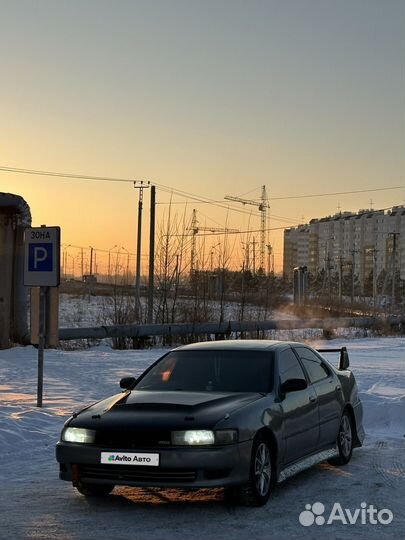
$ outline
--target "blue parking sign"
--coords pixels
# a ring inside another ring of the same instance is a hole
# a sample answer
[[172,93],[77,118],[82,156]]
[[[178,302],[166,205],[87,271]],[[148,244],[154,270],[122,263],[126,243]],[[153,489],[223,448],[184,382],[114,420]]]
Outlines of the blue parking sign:
[[53,272],[53,244],[49,243],[29,243],[28,260],[28,270],[35,272]]
[[24,232],[25,243],[24,270],[24,285],[30,287],[55,287],[59,286],[60,280],[60,227],[45,227],[27,227]]

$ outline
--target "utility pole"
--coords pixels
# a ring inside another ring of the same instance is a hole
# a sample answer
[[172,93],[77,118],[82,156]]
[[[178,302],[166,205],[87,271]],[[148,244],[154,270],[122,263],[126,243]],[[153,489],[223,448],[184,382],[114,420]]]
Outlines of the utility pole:
[[397,241],[397,237],[401,234],[398,232],[397,232],[390,233],[390,237],[391,235],[393,239],[392,254],[392,293],[391,291],[392,297],[392,308],[395,304],[396,298],[396,259]]
[[110,283],[111,273],[111,251],[117,247],[116,243],[113,247],[108,250],[108,283]]
[[271,262],[272,256],[272,246],[271,244],[267,244],[268,254],[267,274],[270,275],[272,271],[272,266]]
[[92,275],[93,273],[93,247],[90,246],[90,269],[89,274]]
[[397,241],[397,237],[401,234],[398,232],[392,232],[387,235],[392,237],[392,246],[391,255],[386,265],[386,273],[382,289],[381,296],[383,298],[386,292],[387,287],[390,275],[392,279],[391,288],[391,296],[392,306],[395,302],[396,270],[396,257]]
[[324,270],[324,275],[322,291],[324,294],[326,291],[326,286],[327,284],[329,297],[330,297],[332,289],[331,274],[331,261],[330,254],[326,246],[325,247]]
[[198,233],[199,230],[198,225],[197,214],[195,209],[193,209],[191,226],[192,242],[190,260],[190,276],[192,276],[194,272],[195,268],[196,250],[196,237]]
[[138,210],[137,238],[136,259],[136,266],[135,289],[135,311],[137,319],[139,319],[141,309],[140,300],[140,289],[141,267],[141,253],[142,231],[142,224],[143,202],[143,192],[144,188],[149,188],[150,182],[145,183],[144,181],[134,181],[134,189],[139,189]]
[[341,255],[338,259],[339,264],[338,269],[339,269],[338,274],[338,290],[339,302],[342,303],[342,288],[343,268],[343,258]]
[[358,250],[354,250],[354,248],[351,252],[352,260],[352,276],[351,296],[351,300],[352,304],[354,302],[355,282],[355,254],[358,253]]
[[331,280],[331,273],[330,254],[328,250],[326,257],[326,275],[327,289],[329,297],[331,296],[332,285]]
[[127,260],[125,269],[123,266],[123,278],[125,278],[125,286],[128,286],[129,284],[129,257],[130,257],[128,249],[123,246],[121,246],[121,249],[125,251],[127,255]]
[[149,263],[149,273],[148,296],[148,300],[147,323],[153,323],[153,310],[154,288],[154,263],[155,241],[155,218],[156,196],[156,188],[153,184],[151,187],[150,214],[150,230]]
[[252,248],[253,266],[253,275],[256,275],[256,245],[257,243],[255,237],[253,237]]
[[250,271],[250,243],[248,242],[246,242],[246,269],[249,273]]
[[368,248],[370,249],[366,249],[366,253],[371,254],[372,256],[372,292],[373,304],[375,308],[377,305],[377,256],[378,250],[374,248]]
[[322,288],[322,294],[326,294],[327,273],[327,249],[325,245],[324,264],[324,270]]
[[377,304],[377,254],[378,250],[373,248],[372,252],[373,256],[373,304],[375,308]]

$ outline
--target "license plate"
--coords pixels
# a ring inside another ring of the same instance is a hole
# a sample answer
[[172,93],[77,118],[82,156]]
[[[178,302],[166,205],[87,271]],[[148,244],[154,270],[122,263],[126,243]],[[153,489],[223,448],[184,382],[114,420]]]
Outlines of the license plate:
[[159,454],[153,453],[131,453],[109,452],[101,452],[101,464],[118,465],[124,465],[147,466],[159,466]]

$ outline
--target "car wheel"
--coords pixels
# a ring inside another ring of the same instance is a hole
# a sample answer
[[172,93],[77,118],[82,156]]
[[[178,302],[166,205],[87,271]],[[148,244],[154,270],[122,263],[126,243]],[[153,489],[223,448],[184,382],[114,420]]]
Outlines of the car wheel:
[[80,482],[74,485],[76,488],[82,495],[90,497],[100,497],[109,495],[115,486],[112,484],[95,484]]
[[267,439],[261,435],[257,435],[253,443],[250,466],[249,480],[246,485],[230,488],[227,492],[231,500],[245,506],[261,506],[267,503],[273,486],[275,482],[275,478],[272,451],[269,443]]
[[353,429],[352,420],[348,412],[344,411],[342,416],[338,434],[337,438],[337,442],[338,456],[330,460],[330,463],[337,465],[343,465],[347,464],[350,460],[352,455],[353,449]]

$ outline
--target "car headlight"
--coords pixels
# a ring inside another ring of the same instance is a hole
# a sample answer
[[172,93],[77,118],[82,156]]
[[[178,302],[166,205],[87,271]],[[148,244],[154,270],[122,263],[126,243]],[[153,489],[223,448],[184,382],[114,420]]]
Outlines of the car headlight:
[[62,441],[68,442],[81,443],[85,443],[89,444],[94,443],[96,431],[88,429],[71,427],[68,427],[63,430],[62,435]]
[[171,440],[173,445],[182,445],[180,446],[189,445],[194,446],[231,444],[237,441],[237,430],[220,430],[216,431],[206,430],[187,430],[185,431],[173,431],[171,434]]

